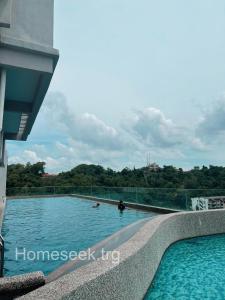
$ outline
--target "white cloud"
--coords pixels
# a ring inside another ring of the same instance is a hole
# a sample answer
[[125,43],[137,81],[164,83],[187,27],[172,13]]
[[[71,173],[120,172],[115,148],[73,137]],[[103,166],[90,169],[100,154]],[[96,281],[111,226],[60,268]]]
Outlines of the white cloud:
[[184,140],[185,129],[180,127],[174,123],[171,119],[166,118],[164,114],[158,109],[151,107],[145,109],[136,111],[133,117],[127,121],[125,125],[125,129],[137,138],[141,142],[147,146],[160,147],[171,147],[182,144]]
[[205,112],[200,121],[196,129],[196,134],[209,144],[220,141],[220,143],[224,143],[225,131],[225,99],[224,96],[221,100],[215,103],[214,104],[211,109]]
[[193,149],[201,151],[205,151],[209,148],[208,147],[199,137],[192,137],[194,138],[190,138],[190,145],[191,145]]
[[110,150],[118,150],[123,148],[127,146],[123,138],[118,130],[108,125],[94,115],[87,112],[79,116],[71,112],[68,106],[65,98],[62,94],[58,93],[51,93],[47,98],[45,103],[45,107],[44,111],[48,119],[49,123],[53,124],[60,130],[64,130],[68,137],[81,142],[85,144],[91,145],[95,148],[100,148]]
[[25,150],[21,152],[17,155],[9,157],[9,163],[12,164],[21,163],[26,164],[28,162],[32,163],[32,164],[37,162],[40,161],[41,161],[41,159],[37,154],[35,151],[27,150]]
[[225,133],[225,122],[223,118],[225,111],[224,107],[216,108],[200,117],[199,126],[193,125],[181,126],[176,122],[165,115],[161,110],[151,107],[134,111],[132,117],[126,119],[122,123],[120,127],[116,128],[111,126],[96,116],[88,112],[79,115],[73,112],[68,105],[64,96],[59,93],[50,93],[42,109],[42,114],[40,128],[42,128],[42,136],[38,135],[38,142],[34,140],[34,144],[30,143],[30,146],[21,149],[18,144],[13,144],[13,149],[9,161],[11,163],[22,163],[44,161],[47,163],[47,171],[55,173],[59,171],[68,170],[81,163],[89,163],[100,164],[118,169],[125,167],[142,166],[146,163],[146,156],[149,151],[151,154],[151,159],[163,164],[186,165],[190,165],[192,160],[195,166],[197,160],[203,159],[207,160],[210,156],[210,151],[215,149],[211,146],[213,138],[206,142],[206,137],[215,134],[218,138],[222,131]]
[[[28,149],[30,150],[23,150],[18,153],[18,155],[10,156],[9,159],[9,164],[15,164],[19,163],[26,164],[29,162],[32,164],[42,161],[46,162],[47,168],[53,172],[57,172],[62,169],[63,171],[63,166],[65,167],[66,158],[65,157],[61,157],[55,158],[45,154],[39,155],[39,153],[32,149],[33,150]],[[43,145],[35,145],[35,148],[41,147],[42,149],[46,147]]]

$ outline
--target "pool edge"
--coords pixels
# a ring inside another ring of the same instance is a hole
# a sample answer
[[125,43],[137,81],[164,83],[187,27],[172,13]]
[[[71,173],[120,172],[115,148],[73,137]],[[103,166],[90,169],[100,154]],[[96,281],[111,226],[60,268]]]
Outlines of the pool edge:
[[[84,200],[88,200],[114,205],[118,205],[119,200],[115,200],[85,195],[77,194],[54,194],[52,195],[39,195],[19,196],[9,196],[7,197],[7,201],[14,200],[28,199],[43,198],[68,197],[79,198]],[[159,207],[150,205],[142,204],[134,202],[128,202],[124,201],[124,202],[128,208],[131,208],[136,210],[149,211],[155,212],[163,214],[174,213],[181,212],[181,210],[168,208]]]

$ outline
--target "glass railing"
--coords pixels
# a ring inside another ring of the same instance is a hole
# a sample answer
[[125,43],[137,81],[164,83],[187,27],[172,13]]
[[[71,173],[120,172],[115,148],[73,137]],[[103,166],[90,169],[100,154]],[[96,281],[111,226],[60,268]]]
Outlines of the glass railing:
[[225,196],[225,190],[213,189],[178,189],[172,188],[168,189],[129,187],[106,187],[90,186],[76,187],[70,186],[66,187],[58,186],[52,186],[48,187],[30,187],[8,188],[7,191],[7,196],[19,197],[20,196],[30,196],[53,195],[68,195],[73,194],[113,200],[122,200],[126,202],[136,203],[141,204],[160,207],[173,209],[176,210],[192,210],[192,199],[195,198],[206,197]]

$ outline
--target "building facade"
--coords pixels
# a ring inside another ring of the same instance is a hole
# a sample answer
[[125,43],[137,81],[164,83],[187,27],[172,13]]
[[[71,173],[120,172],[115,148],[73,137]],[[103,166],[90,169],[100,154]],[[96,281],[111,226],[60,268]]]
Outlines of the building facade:
[[193,198],[191,199],[192,203],[192,210],[202,210],[221,209],[225,208],[225,196],[215,196],[211,197],[199,197]]
[[30,133],[49,86],[58,60],[59,54],[57,50],[53,48],[54,0],[0,0],[0,221],[2,221],[6,194],[6,182],[7,160],[5,145],[6,140],[12,140],[25,141]]

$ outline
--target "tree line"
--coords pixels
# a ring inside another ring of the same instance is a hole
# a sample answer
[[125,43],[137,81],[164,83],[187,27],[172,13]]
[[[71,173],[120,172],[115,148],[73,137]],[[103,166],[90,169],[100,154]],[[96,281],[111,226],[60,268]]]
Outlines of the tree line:
[[225,167],[219,166],[209,166],[195,167],[192,169],[187,171],[173,166],[164,166],[151,169],[150,167],[134,168],[133,169],[127,168],[117,171],[97,165],[91,164],[90,165],[84,164],[79,165],[71,169],[70,171],[62,172],[54,176],[48,176],[45,172],[45,162],[39,162],[34,164],[28,163],[26,165],[20,164],[13,164],[8,166],[7,184],[7,188],[22,187],[64,186],[95,186],[118,187],[138,187],[161,188],[199,189],[225,189]]

